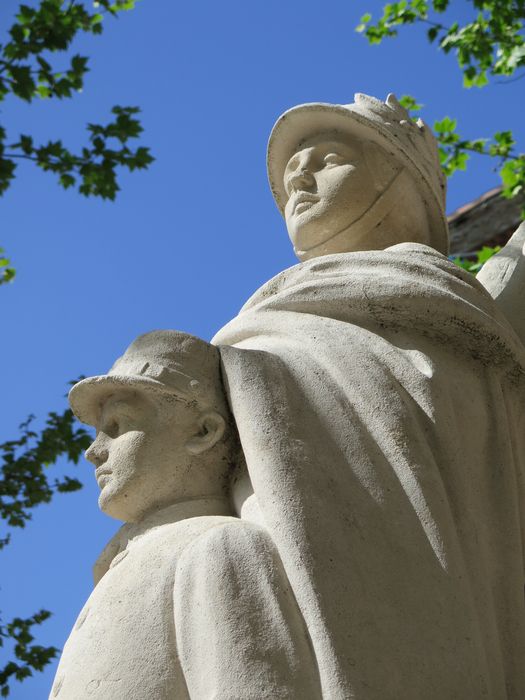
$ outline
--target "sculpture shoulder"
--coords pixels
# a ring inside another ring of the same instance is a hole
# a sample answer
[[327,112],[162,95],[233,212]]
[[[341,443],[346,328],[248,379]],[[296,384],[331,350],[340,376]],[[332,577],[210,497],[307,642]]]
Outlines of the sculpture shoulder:
[[248,311],[267,302],[278,295],[302,288],[309,288],[312,283],[320,287],[331,287],[335,284],[344,286],[347,279],[354,283],[360,280],[372,280],[383,283],[389,276],[406,278],[415,276],[419,281],[423,276],[430,280],[439,272],[466,279],[468,275],[462,271],[444,255],[428,245],[416,243],[400,243],[382,250],[360,251],[320,256],[298,264],[279,273],[259,288],[247,301],[242,308],[240,313]]
[[154,528],[130,544],[133,548],[153,551],[168,557],[173,554],[176,558],[181,557],[188,547],[192,546],[197,542],[210,536],[211,533],[224,528],[238,528],[241,522],[238,518],[227,516],[200,516],[185,519],[174,523],[170,523]]
[[206,568],[211,569],[217,574],[250,565],[254,570],[269,569],[275,569],[280,563],[277,550],[268,532],[262,526],[236,518],[230,518],[205,529],[186,546],[178,562],[177,569],[179,573],[190,573],[196,565],[202,571],[202,563],[206,561]]
[[203,516],[190,518],[172,523],[165,523],[157,527],[153,527],[145,532],[137,533],[132,527],[125,525],[107,545],[94,566],[94,582],[96,586],[107,572],[131,553],[131,560],[137,562],[155,560],[158,564],[173,566],[184,551],[193,541],[204,535],[207,531],[238,520],[228,516]]
[[175,575],[173,594],[173,606],[178,652],[190,697],[201,698],[305,698],[321,698],[316,664],[306,627],[272,538],[265,529],[253,523],[240,519],[211,528],[193,541],[180,558]]
[[240,554],[254,558],[268,557],[274,545],[268,533],[261,527],[235,517],[223,516],[204,516],[190,518],[174,523],[168,523],[153,529],[129,542],[126,549],[133,555],[133,559],[155,559],[160,565],[179,566],[180,562],[195,558],[200,561],[205,557],[222,563],[234,561]]

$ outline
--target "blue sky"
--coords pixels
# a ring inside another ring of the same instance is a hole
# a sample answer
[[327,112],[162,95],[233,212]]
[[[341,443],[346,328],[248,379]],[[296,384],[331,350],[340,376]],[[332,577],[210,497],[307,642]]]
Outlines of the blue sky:
[[[92,57],[85,92],[62,104],[43,102],[29,106],[14,101],[3,103],[1,119],[12,136],[30,132],[38,139],[61,138],[73,148],[83,143],[85,123],[107,121],[112,105],[140,105],[145,132],[142,140],[157,158],[149,171],[121,177],[122,191],[115,203],[102,202],[58,189],[53,176],[21,164],[16,182],[1,201],[3,226],[0,241],[19,271],[15,283],[1,289],[3,323],[0,440],[16,438],[18,425],[31,412],[41,419],[51,410],[63,411],[67,380],[105,371],[139,333],[161,328],[178,328],[208,339],[233,316],[255,288],[296,261],[266,182],[265,151],[270,128],[281,112],[295,104],[312,101],[349,102],[356,90],[384,98],[388,92],[413,94],[426,106],[422,116],[429,122],[446,115],[458,117],[460,133],[473,137],[486,136],[503,129],[513,129],[523,144],[523,82],[465,91],[453,57],[440,54],[416,27],[403,32],[401,38],[372,48],[353,30],[366,10],[378,14],[381,4],[375,0],[297,0],[245,3],[238,0],[180,2],[141,0],[135,10],[107,23],[103,37],[81,39],[73,49]],[[12,544],[0,554],[1,577],[0,604],[6,622],[13,615],[28,616],[40,608],[52,609],[54,616],[39,630],[38,641],[61,647],[91,587],[91,565],[119,524],[97,511],[97,487],[89,464],[84,461],[77,467],[63,467],[85,481],[82,492],[59,496],[53,504],[39,507],[27,529],[13,532]],[[449,212],[498,184],[491,160],[477,157],[466,174],[456,174],[449,183]],[[14,686],[12,697],[19,700],[46,698],[56,667],[51,664],[44,673]],[[5,32],[18,5],[10,0],[0,6],[0,29]],[[452,0],[458,17],[468,17],[468,2]]]

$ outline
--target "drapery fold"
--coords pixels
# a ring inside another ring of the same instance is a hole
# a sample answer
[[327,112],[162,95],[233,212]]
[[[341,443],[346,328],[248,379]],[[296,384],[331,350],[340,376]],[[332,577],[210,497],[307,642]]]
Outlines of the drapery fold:
[[389,700],[525,698],[525,648],[523,490],[525,426],[523,416],[525,350],[488,294],[476,280],[425,245],[403,244],[381,251],[332,255],[303,263],[281,273],[255,293],[239,313],[213,340],[221,348],[224,376],[252,482],[264,520],[276,544],[309,631],[319,667],[325,699]]

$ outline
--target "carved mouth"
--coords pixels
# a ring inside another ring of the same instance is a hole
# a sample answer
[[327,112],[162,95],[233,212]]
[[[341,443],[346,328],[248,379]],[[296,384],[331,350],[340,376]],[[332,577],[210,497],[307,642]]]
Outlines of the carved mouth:
[[300,213],[306,210],[319,200],[319,198],[313,195],[305,193],[300,193],[302,194],[297,195],[294,202],[292,210],[292,214]]
[[102,487],[105,484],[112,473],[110,469],[106,468],[99,468],[95,470],[95,477],[98,485]]
[[306,201],[304,202],[300,202],[295,206],[294,210],[294,214],[299,214],[304,211],[305,211],[311,207],[314,203],[313,201]]

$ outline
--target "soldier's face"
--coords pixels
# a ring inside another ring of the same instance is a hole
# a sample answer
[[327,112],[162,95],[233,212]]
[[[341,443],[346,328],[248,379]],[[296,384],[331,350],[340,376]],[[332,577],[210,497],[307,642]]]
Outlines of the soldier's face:
[[284,173],[284,183],[288,197],[285,209],[285,218],[289,234],[298,256],[328,242],[361,217],[377,197],[377,191],[359,142],[353,139],[338,140],[322,135],[305,143],[303,148],[290,158]]
[[86,458],[96,466],[95,475],[100,488],[99,505],[102,511],[111,516],[129,522],[140,520],[144,515],[166,505],[178,488],[182,499],[184,496],[184,473],[188,463],[188,454],[185,445],[193,426],[193,417],[185,403],[176,400],[170,408],[168,421],[166,410],[160,410],[158,397],[123,389],[109,397],[103,404],[97,428],[97,437],[86,453]]

